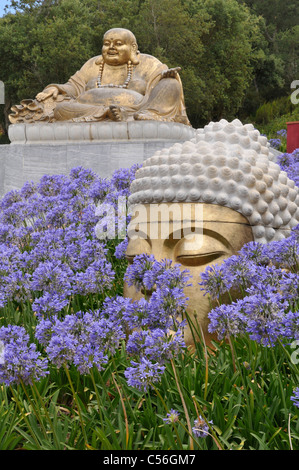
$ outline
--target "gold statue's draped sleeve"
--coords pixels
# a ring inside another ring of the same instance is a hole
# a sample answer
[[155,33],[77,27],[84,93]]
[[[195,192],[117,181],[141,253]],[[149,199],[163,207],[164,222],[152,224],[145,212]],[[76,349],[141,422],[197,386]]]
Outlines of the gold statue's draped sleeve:
[[78,98],[86,89],[86,85],[91,78],[97,77],[99,71],[99,67],[97,63],[101,56],[97,56],[87,61],[80,70],[75,73],[65,84],[51,84],[46,87],[44,91],[53,86],[57,87],[60,92],[61,93],[70,97],[74,99]]

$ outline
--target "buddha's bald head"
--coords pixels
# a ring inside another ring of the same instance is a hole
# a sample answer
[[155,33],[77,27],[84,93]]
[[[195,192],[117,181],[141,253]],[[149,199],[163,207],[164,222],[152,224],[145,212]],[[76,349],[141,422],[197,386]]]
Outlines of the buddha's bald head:
[[113,28],[107,31],[106,31],[103,37],[103,41],[104,40],[106,36],[111,35],[120,35],[124,37],[126,37],[127,40],[133,44],[134,42],[137,46],[137,41],[135,36],[130,30],[123,28]]
[[299,190],[280,167],[271,160],[272,156],[266,138],[262,136],[250,125],[243,126],[241,122],[236,120],[231,123],[223,120],[218,123],[211,123],[199,132],[196,138],[182,144],[176,144],[169,149],[164,149],[145,161],[142,167],[136,173],[136,177],[131,186],[130,204],[159,204],[163,202],[201,203],[224,206],[240,213],[247,219],[252,229],[255,241],[263,243],[284,238],[290,234],[291,229],[299,223]]

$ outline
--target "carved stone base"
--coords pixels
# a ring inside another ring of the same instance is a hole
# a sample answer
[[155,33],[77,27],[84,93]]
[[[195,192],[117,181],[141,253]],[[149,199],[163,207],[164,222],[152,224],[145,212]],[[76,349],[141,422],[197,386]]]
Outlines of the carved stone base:
[[196,130],[184,124],[147,121],[142,122],[118,123],[105,122],[97,123],[63,123],[13,124],[9,128],[10,145],[0,145],[0,196],[13,189],[19,189],[28,181],[37,182],[44,174],[68,174],[71,169],[77,166],[82,166],[92,170],[102,177],[111,177],[114,171],[121,168],[128,168],[135,164],[140,164],[159,150],[171,146],[176,142],[183,142],[195,136]]
[[67,122],[19,124],[13,124],[9,126],[9,137],[12,144],[45,144],[58,145],[63,143],[74,144],[84,142],[95,143],[111,141],[166,141],[171,141],[173,142],[190,140],[195,135],[196,131],[191,127],[183,124],[172,122],[146,121],[114,122],[107,121],[105,122]]

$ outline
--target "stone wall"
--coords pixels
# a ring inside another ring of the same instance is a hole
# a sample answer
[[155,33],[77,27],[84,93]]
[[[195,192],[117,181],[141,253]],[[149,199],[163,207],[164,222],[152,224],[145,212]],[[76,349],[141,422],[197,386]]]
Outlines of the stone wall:
[[32,181],[37,182],[44,174],[68,174],[71,169],[77,166],[81,166],[91,169],[103,177],[111,177],[114,171],[121,168],[128,168],[135,164],[140,164],[158,150],[171,146],[176,142],[183,142],[192,138],[195,134],[196,130],[184,124],[149,121],[121,123],[123,122],[60,123],[16,124],[9,127],[10,145],[0,145],[0,196],[13,189],[20,189],[26,181]]

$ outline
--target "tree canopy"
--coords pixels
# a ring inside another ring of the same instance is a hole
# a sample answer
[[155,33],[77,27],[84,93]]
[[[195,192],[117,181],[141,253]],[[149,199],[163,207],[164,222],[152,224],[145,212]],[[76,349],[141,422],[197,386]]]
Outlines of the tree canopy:
[[[180,66],[188,115],[193,127],[199,127],[211,120],[235,117],[239,112],[250,113],[252,106],[257,105],[272,93],[274,97],[287,93],[287,89],[298,72],[298,43],[299,35],[297,2],[289,0],[243,0],[119,0],[112,2],[108,0],[10,0],[7,5],[14,8],[14,13],[8,13],[0,19],[0,41],[1,79],[6,85],[6,116],[11,105],[25,98],[32,98],[49,83],[63,83],[90,58],[100,53],[103,33],[113,27],[123,27],[134,31],[140,51],[154,55],[170,67]],[[283,18],[283,9],[291,14],[291,19]]]

